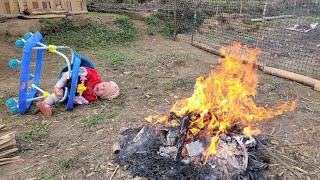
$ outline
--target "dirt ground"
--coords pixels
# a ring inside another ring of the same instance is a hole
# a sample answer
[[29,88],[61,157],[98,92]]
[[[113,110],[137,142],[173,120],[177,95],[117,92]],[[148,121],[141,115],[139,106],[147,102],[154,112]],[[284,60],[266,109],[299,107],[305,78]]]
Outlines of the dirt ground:
[[[168,113],[171,106],[177,99],[190,96],[196,77],[202,75],[206,76],[210,70],[218,61],[217,57],[193,47],[185,41],[172,41],[159,36],[148,36],[143,22],[135,21],[139,29],[139,38],[130,45],[114,47],[113,50],[118,50],[126,54],[128,59],[120,69],[114,70],[105,65],[104,57],[96,55],[109,50],[101,48],[95,51],[83,50],[79,52],[90,58],[104,79],[114,80],[120,85],[121,95],[117,100],[101,102],[86,106],[77,106],[72,112],[67,112],[62,105],[55,106],[53,117],[44,117],[32,106],[29,112],[24,116],[12,114],[4,105],[6,98],[17,95],[18,81],[18,71],[9,69],[7,65],[8,59],[12,57],[19,58],[21,51],[15,47],[13,41],[15,37],[6,33],[0,35],[1,82],[0,95],[0,118],[11,127],[17,130],[17,143],[20,149],[21,162],[0,167],[0,179],[25,179],[29,178],[46,179],[107,179],[115,173],[113,179],[140,179],[132,177],[126,169],[121,167],[115,172],[114,155],[112,151],[112,144],[119,140],[120,131],[129,128],[145,125],[144,117],[151,115]],[[259,73],[260,81],[258,88],[259,95],[255,99],[259,105],[269,104],[270,107],[280,102],[290,100],[293,95],[298,95],[298,107],[293,111],[263,122],[259,125],[264,135],[268,136],[272,144],[268,151],[283,161],[279,161],[270,155],[271,161],[265,179],[299,179],[284,164],[291,167],[303,179],[320,179],[320,154],[319,150],[320,138],[320,93],[314,91],[309,87],[293,82]],[[41,87],[48,89],[53,85],[56,80],[57,74],[64,64],[56,56],[45,55]],[[102,14],[90,14],[85,17],[89,18],[100,19],[100,21],[108,21],[116,15]],[[25,24],[26,20],[14,20],[15,25]],[[88,121],[98,121],[93,125],[88,125]],[[0,24],[1,28],[9,28]]]

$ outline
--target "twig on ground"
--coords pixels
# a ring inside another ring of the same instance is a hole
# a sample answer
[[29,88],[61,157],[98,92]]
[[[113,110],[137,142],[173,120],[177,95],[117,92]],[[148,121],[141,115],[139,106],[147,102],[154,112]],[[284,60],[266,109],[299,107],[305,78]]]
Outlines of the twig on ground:
[[29,166],[18,171],[14,171],[12,174],[12,175],[25,171],[34,167],[35,166],[40,165],[48,161],[41,161],[43,162],[32,164],[34,165]]
[[293,169],[295,169],[305,174],[308,174],[308,172],[298,167],[294,166],[293,165]]
[[275,129],[275,128],[274,126],[270,134],[271,135],[273,136]]
[[310,102],[316,104],[320,105],[320,102],[317,102],[310,99],[306,98],[302,96],[300,96],[301,98]]
[[119,168],[119,165],[117,165],[117,166],[113,173],[110,177],[109,180],[112,180],[114,176]]
[[278,147],[289,146],[297,146],[306,144],[310,144],[307,142],[302,142],[293,144],[287,144],[281,145]]
[[275,149],[272,150],[276,152],[279,154],[279,155],[288,160],[296,164],[300,164],[298,162],[290,158],[279,151]]
[[161,114],[160,113],[154,110],[149,108],[149,110],[157,114]]
[[305,108],[311,112],[313,112],[315,111],[305,105]]
[[271,151],[268,149],[267,148],[267,147],[260,142],[259,141],[260,146],[264,148],[268,153],[268,154],[276,159],[279,163],[285,167],[300,179],[301,179],[300,173],[299,175],[292,167],[291,167],[285,162],[275,154]]

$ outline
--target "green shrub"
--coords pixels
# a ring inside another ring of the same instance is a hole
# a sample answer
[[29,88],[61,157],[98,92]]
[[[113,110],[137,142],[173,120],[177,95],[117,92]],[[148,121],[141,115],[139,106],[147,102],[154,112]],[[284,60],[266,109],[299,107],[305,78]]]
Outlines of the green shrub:
[[126,45],[133,41],[137,35],[137,31],[135,26],[132,20],[125,16],[120,16],[115,19],[114,23],[118,26],[118,28],[104,27],[93,23],[88,20],[84,20],[82,23],[78,23],[66,18],[57,20],[42,20],[42,33],[49,44],[66,45],[77,49],[86,48],[86,49],[96,47],[109,47],[115,45]]
[[[160,32],[163,36],[168,37],[173,37],[174,33],[188,33],[192,32],[192,30],[198,27],[203,23],[205,14],[201,11],[192,9],[186,3],[188,2],[179,2],[181,3],[176,10],[174,9],[159,9],[157,13],[153,16],[147,19],[146,23],[149,25],[148,34],[152,35],[157,32]],[[155,28],[159,29],[156,31],[153,29]]]

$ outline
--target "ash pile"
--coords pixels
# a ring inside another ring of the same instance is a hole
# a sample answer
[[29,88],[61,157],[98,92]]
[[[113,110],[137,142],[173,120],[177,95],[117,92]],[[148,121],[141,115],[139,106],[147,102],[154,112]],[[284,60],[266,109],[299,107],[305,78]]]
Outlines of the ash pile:
[[249,138],[241,134],[242,129],[240,125],[235,125],[228,129],[227,133],[220,135],[216,149],[216,153],[211,155],[207,158],[203,155],[209,143],[208,138],[196,139],[189,142],[185,142],[188,129],[188,118],[183,118],[180,125],[175,127],[167,127],[161,124],[155,124],[142,127],[144,128],[128,129],[122,132],[122,137],[119,149],[113,149],[117,155],[116,162],[125,169],[131,171],[132,175],[136,177],[146,177],[149,179],[237,179],[258,179],[259,173],[266,169],[269,161],[262,148],[258,147],[260,143],[267,144],[267,140],[261,136]]

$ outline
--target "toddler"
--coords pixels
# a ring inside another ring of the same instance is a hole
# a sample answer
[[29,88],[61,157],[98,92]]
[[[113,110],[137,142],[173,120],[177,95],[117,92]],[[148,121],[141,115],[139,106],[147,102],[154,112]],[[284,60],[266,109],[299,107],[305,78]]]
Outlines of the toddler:
[[[115,98],[119,96],[119,88],[117,84],[113,81],[105,82],[101,82],[100,77],[95,69],[87,67],[79,67],[78,77],[77,92],[73,102],[76,104],[88,104],[95,101],[100,97],[101,99],[110,100]],[[37,103],[36,105],[42,113],[46,116],[52,116],[52,105],[58,102],[63,96],[64,91],[63,90],[68,80],[68,73],[63,73],[60,79],[54,87],[54,93],[52,94],[43,101]]]

